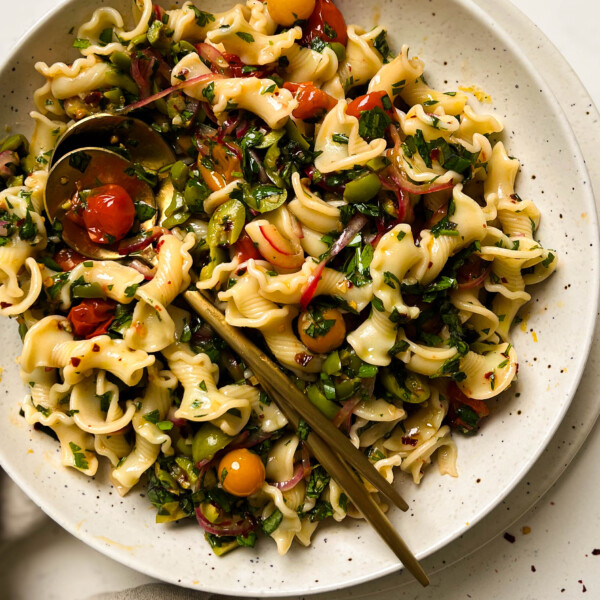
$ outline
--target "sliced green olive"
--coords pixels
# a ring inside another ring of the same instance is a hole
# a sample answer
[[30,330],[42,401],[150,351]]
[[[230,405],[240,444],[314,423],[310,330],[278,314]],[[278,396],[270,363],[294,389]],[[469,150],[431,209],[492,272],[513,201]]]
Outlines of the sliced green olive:
[[367,173],[367,174],[351,181],[346,184],[343,196],[348,203],[359,203],[366,202],[373,198],[379,191],[381,188],[381,183],[378,176],[373,173]]
[[71,289],[72,297],[77,298],[101,298],[105,296],[104,292],[100,284],[96,282],[92,282],[74,286]]
[[209,222],[207,233],[207,242],[210,247],[225,246],[229,246],[235,243],[239,237],[244,227],[245,223],[246,213],[244,205],[238,200],[230,199],[219,207],[213,214]]
[[249,207],[258,212],[263,213],[272,211],[280,207],[287,200],[287,190],[278,187],[274,185],[266,184],[260,184],[251,189],[247,186],[244,186],[244,201]]
[[330,400],[328,400],[315,384],[312,384],[307,388],[306,392],[309,399],[328,419],[333,419],[340,409],[340,406]]
[[201,269],[200,276],[200,281],[204,281],[211,278],[216,267],[227,260],[227,255],[226,251],[222,248],[218,247],[210,247],[210,262]]
[[429,398],[431,393],[428,383],[416,373],[406,372],[404,374],[392,372],[389,368],[384,368],[381,373],[381,382],[387,391],[404,402],[411,403],[419,403],[423,402]]
[[338,42],[330,42],[329,44],[331,48],[335,53],[340,63],[344,61],[346,58],[346,50],[345,46]]
[[204,423],[198,430],[194,436],[192,444],[192,453],[194,464],[204,460],[210,459],[220,450],[224,448],[230,443],[233,438],[223,433],[221,429],[209,423]]
[[14,151],[21,150],[22,154],[27,154],[29,147],[29,143],[27,139],[24,135],[20,134],[16,134],[11,136],[4,141],[0,147],[0,151]]
[[172,166],[170,172],[170,176],[172,181],[175,188],[181,192],[184,192],[187,183],[189,172],[189,168],[186,164],[181,161],[176,161]]
[[123,106],[125,103],[125,98],[123,93],[120,88],[114,88],[104,92],[103,95],[108,101],[110,103],[116,106]]
[[378,172],[390,165],[390,161],[387,157],[383,156],[379,156],[369,160],[365,165],[374,172]]
[[204,212],[204,200],[211,194],[205,183],[196,179],[189,179],[186,185],[184,193],[185,202],[192,213],[196,214]]
[[109,59],[112,64],[124,72],[129,73],[132,61],[130,56],[126,52],[118,51],[111,54]]
[[339,401],[345,400],[353,395],[356,390],[358,382],[354,379],[343,379],[342,381],[335,383],[336,397]]
[[306,139],[300,132],[293,120],[289,119],[286,123],[285,127],[288,134],[290,138],[295,142],[304,150],[310,149],[310,144]]
[[170,42],[168,34],[168,27],[160,21],[155,20],[149,28],[146,35],[149,42],[152,46],[161,49],[165,49],[170,46]]
[[334,351],[329,354],[327,358],[324,362],[322,366],[322,371],[328,375],[332,375],[340,371],[342,366],[340,357],[338,351]]
[[171,202],[165,211],[165,219],[162,223],[162,226],[169,229],[182,224],[189,219],[190,214],[183,194],[177,190],[175,190]]

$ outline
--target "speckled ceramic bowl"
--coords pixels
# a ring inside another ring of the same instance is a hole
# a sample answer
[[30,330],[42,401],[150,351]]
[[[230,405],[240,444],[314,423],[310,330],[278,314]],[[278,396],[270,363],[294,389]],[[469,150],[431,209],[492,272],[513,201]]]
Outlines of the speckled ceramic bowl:
[[[594,202],[578,146],[551,92],[504,32],[471,2],[460,0],[358,2],[338,0],[348,22],[369,27],[377,22],[387,26],[396,49],[404,42],[427,63],[427,80],[435,86],[478,85],[494,98],[493,108],[507,124],[503,138],[511,154],[520,158],[523,165],[517,184],[520,196],[533,198],[543,214],[539,237],[545,246],[557,249],[561,266],[550,280],[532,289],[533,299],[523,312],[524,319],[513,335],[520,362],[519,382],[492,405],[492,414],[478,437],[458,438],[460,478],[441,477],[433,466],[418,488],[402,476],[397,483],[412,507],[408,514],[393,512],[391,518],[416,555],[423,557],[453,540],[497,505],[525,474],[543,450],[564,415],[581,376],[593,332],[598,292],[598,238]],[[21,346],[14,323],[0,321],[1,366],[5,368],[0,386],[0,461],[9,474],[52,518],[88,544],[131,567],[173,583],[236,596],[266,596],[300,594],[341,588],[393,572],[400,565],[366,524],[355,522],[320,527],[310,548],[295,547],[288,555],[279,558],[273,544],[263,539],[254,550],[236,552],[219,559],[211,554],[195,524],[161,526],[154,524],[154,512],[140,490],[122,499],[111,487],[103,471],[93,480],[60,466],[57,445],[44,435],[32,431],[18,415],[18,405],[24,393],[14,362]],[[52,61],[73,58],[68,30],[102,4],[128,9],[128,1],[67,0],[27,36],[0,72],[0,123],[29,133],[32,92],[39,83],[32,68],[36,60]],[[552,71],[541,75],[552,79]]]

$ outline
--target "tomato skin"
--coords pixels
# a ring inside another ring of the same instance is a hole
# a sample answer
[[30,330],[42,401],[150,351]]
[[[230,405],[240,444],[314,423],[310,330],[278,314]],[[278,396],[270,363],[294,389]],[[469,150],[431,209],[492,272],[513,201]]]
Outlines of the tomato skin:
[[72,307],[68,315],[68,318],[72,325],[76,336],[88,339],[106,333],[114,318],[115,303],[109,300],[95,298],[83,300],[79,305]]
[[240,58],[236,54],[228,53],[224,53],[223,56],[229,65],[229,69],[230,77],[237,78],[254,77],[261,78],[265,76],[270,69],[266,66],[259,67],[255,70],[247,70],[245,73],[242,68],[250,66],[242,62]]
[[340,10],[335,6],[331,0],[316,0],[315,8],[303,29],[304,33],[301,43],[308,46],[312,40],[318,37],[327,42],[337,42],[346,47],[348,39],[346,22]]
[[244,231],[238,240],[234,243],[235,252],[240,264],[250,259],[262,260],[262,257],[249,235]]
[[70,248],[63,248],[56,253],[53,257],[54,261],[60,266],[63,271],[72,271],[76,266],[89,259],[74,250]]
[[378,107],[388,114],[388,116],[394,118],[394,111],[390,108],[386,109],[383,103],[383,98],[389,95],[384,91],[376,91],[356,98],[347,106],[346,114],[357,118],[361,117],[361,112],[371,110],[376,107]]
[[291,82],[285,82],[283,87],[293,93],[299,104],[292,113],[294,117],[302,120],[309,119],[319,116],[335,107],[337,103],[336,99],[325,92],[314,86],[312,82],[295,83]]
[[259,491],[265,479],[265,468],[259,456],[249,451],[247,448],[229,451],[221,460],[218,467],[218,474],[219,480],[226,491],[231,494],[240,497],[247,497]]
[[101,244],[109,244],[123,239],[131,228],[135,218],[135,209],[134,204],[129,194],[123,187],[113,184],[108,184],[93,189],[87,198],[87,204],[83,214],[83,220],[92,241]]

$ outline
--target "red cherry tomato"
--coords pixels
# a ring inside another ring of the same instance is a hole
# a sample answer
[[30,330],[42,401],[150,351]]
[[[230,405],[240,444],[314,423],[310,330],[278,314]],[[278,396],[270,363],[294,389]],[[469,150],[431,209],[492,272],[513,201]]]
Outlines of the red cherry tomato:
[[247,77],[254,77],[261,78],[265,76],[270,69],[266,66],[256,67],[243,63],[237,54],[228,53],[224,53],[223,57],[229,64],[229,74],[228,76],[236,78]]
[[78,305],[73,307],[68,314],[68,319],[72,324],[75,335],[89,339],[98,335],[104,334],[114,319],[114,315],[115,303],[109,300],[99,299],[96,298],[92,299],[85,299]]
[[301,43],[306,46],[315,38],[319,37],[326,42],[337,42],[345,46],[348,40],[347,33],[347,26],[344,18],[339,9],[335,6],[331,0],[316,0],[315,8],[308,20],[304,28],[304,33]]
[[56,263],[60,266],[63,271],[71,271],[79,264],[86,261],[88,259],[76,251],[70,248],[63,248],[56,253],[53,258]]
[[[377,106],[393,118],[394,113],[391,107],[392,105],[387,92],[383,91],[376,91],[356,98],[347,106],[346,114],[354,117],[359,118],[362,112],[365,111],[371,110]],[[383,99],[387,96],[388,102]]]
[[87,198],[87,205],[83,214],[84,223],[90,237],[95,243],[104,244],[109,244],[123,239],[131,228],[135,218],[135,207],[129,194],[123,187],[113,184],[109,184],[93,189]]
[[338,102],[333,97],[316,87],[310,82],[295,83],[291,82],[285,82],[283,87],[293,93],[299,103],[298,107],[293,110],[293,116],[299,119],[308,119],[320,116],[324,113],[332,109]]
[[236,256],[241,264],[249,259],[262,260],[262,257],[258,250],[254,245],[254,243],[247,233],[245,231],[234,245]]

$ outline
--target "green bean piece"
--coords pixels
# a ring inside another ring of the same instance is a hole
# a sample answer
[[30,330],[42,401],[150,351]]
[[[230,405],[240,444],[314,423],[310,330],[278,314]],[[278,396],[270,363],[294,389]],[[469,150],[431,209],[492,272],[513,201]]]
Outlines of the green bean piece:
[[132,61],[130,56],[124,52],[118,51],[111,54],[109,59],[112,64],[124,72],[129,73]]
[[340,63],[344,61],[346,57],[346,50],[345,46],[338,42],[330,42],[329,45],[331,48],[335,53]]
[[207,242],[210,247],[223,246],[230,246],[237,241],[245,225],[246,210],[243,204],[238,200],[230,199],[219,207],[212,215],[208,225],[207,236]]
[[415,373],[395,373],[388,368],[381,370],[381,381],[386,390],[391,394],[404,402],[415,404],[423,402],[430,397],[430,390],[429,386],[425,380]]
[[72,297],[75,298],[103,298],[105,295],[103,290],[100,284],[96,282],[73,286],[71,289]]
[[227,435],[219,428],[209,423],[203,423],[195,434],[192,443],[192,455],[194,463],[198,463],[204,460],[211,459],[216,453],[226,447],[231,441],[233,437]]
[[327,358],[324,362],[322,366],[322,371],[328,375],[332,375],[340,371],[342,367],[341,362],[340,356],[338,351],[334,351],[329,354]]
[[310,144],[306,139],[300,132],[295,122],[290,119],[286,122],[285,128],[290,138],[295,142],[304,150],[310,150]]
[[378,176],[372,172],[349,182],[345,186],[343,197],[349,203],[359,203],[366,202],[373,198],[379,191],[381,188],[381,183]]
[[0,148],[0,151],[14,151],[21,150],[22,154],[26,154],[29,150],[29,143],[27,139],[24,135],[20,134],[15,134],[6,139],[2,144]]
[[308,399],[329,419],[333,419],[340,409],[340,406],[330,400],[328,400],[315,384],[311,384],[306,391]]
[[172,181],[175,188],[181,192],[185,190],[189,174],[189,169],[187,165],[181,161],[176,161],[172,166],[170,172],[170,176]]

